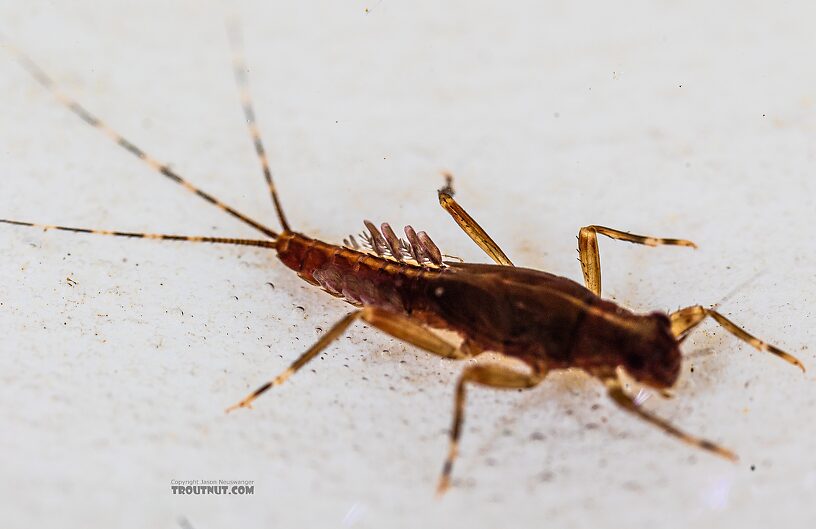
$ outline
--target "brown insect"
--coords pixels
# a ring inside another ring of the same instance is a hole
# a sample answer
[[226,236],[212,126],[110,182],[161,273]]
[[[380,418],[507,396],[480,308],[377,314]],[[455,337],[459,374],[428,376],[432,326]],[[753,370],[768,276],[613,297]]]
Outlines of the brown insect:
[[[390,335],[440,357],[456,360],[471,358],[487,350],[519,359],[529,367],[525,373],[500,365],[468,365],[457,382],[449,450],[437,488],[440,493],[447,489],[462,429],[467,384],[475,384],[504,389],[534,388],[551,370],[578,368],[601,380],[614,403],[678,439],[733,461],[736,455],[710,441],[692,436],[646,411],[625,391],[621,372],[664,393],[678,381],[681,361],[680,344],[708,315],[729,332],[759,350],[767,351],[804,370],[798,359],[750,335],[715,310],[696,305],[668,314],[659,312],[638,315],[601,297],[601,274],[597,235],[648,246],[668,245],[696,247],[691,241],[643,236],[595,225],[579,229],[579,255],[585,285],[542,271],[515,267],[495,242],[454,199],[450,180],[437,194],[441,205],[464,231],[497,264],[493,265],[448,261],[426,233],[405,227],[405,240],[398,237],[387,223],[378,228],[367,220],[362,242],[351,236],[341,246],[314,239],[290,229],[274,185],[254,114],[238,32],[230,31],[235,73],[245,117],[282,230],[278,233],[243,214],[196,187],[101,122],[80,104],[60,92],[49,76],[21,51],[9,47],[19,63],[69,110],[166,177],[264,234],[265,240],[124,232],[37,224],[12,220],[0,220],[7,224],[112,236],[253,246],[275,250],[279,259],[307,282],[357,307],[345,316],[284,371],[226,410],[249,407],[261,394],[282,383],[320,353],[358,319]],[[463,338],[460,345],[450,343],[429,329],[451,330]]]

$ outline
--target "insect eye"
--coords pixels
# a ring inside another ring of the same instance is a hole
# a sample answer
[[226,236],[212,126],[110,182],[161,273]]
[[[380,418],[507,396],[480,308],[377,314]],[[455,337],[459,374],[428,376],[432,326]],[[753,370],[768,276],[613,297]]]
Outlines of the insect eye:
[[645,364],[643,357],[639,355],[630,353],[627,357],[627,366],[633,369],[638,370],[643,368]]

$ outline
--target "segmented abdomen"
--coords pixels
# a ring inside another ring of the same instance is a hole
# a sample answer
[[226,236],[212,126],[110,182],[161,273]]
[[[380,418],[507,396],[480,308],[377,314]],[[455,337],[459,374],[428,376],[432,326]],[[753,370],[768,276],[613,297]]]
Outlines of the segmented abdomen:
[[411,311],[412,288],[419,276],[427,270],[412,265],[394,262],[358,251],[329,244],[295,233],[284,233],[278,237],[276,244],[279,259],[287,266],[297,272],[301,278],[354,305],[362,305],[379,307],[395,312],[405,313]]

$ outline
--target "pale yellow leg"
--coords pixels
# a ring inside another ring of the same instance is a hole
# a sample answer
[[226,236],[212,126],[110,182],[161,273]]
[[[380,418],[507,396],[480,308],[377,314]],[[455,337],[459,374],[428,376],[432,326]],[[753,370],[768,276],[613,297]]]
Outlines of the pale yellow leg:
[[438,193],[440,204],[453,218],[455,221],[472,240],[492,259],[499,265],[514,266],[510,260],[501,249],[484,230],[454,199],[451,194],[446,190],[450,187],[441,189]]
[[460,377],[456,388],[455,401],[455,409],[450,436],[449,451],[442,470],[437,489],[437,494],[441,495],[450,487],[450,479],[453,463],[457,455],[459,440],[463,423],[466,392],[465,387],[467,383],[474,383],[498,389],[522,389],[534,387],[544,378],[546,372],[523,373],[500,365],[475,365],[465,369]]
[[253,401],[270,388],[280,385],[304,365],[314,358],[333,341],[339,337],[357,318],[361,319],[395,338],[405,341],[435,355],[451,359],[463,359],[472,356],[444,340],[429,330],[406,317],[384,311],[376,308],[367,307],[360,310],[350,313],[337,323],[312,346],[285,370],[280,374],[261,386],[239,402],[227,408],[227,412],[243,407],[250,408]]
[[668,422],[642,409],[634,399],[625,392],[619,379],[615,377],[611,377],[604,380],[608,394],[614,402],[627,411],[636,415],[642,419],[659,428],[668,434],[684,442],[733,461],[738,459],[734,453],[710,441],[693,436],[678,429]]
[[404,316],[372,308],[366,308],[361,311],[361,318],[368,323],[393,337],[411,344],[432,354],[449,359],[459,360],[469,358],[471,354],[451,344],[423,326]]
[[671,322],[672,333],[679,339],[683,339],[709,315],[725,329],[735,336],[758,350],[769,352],[796,366],[805,371],[804,365],[795,357],[753,336],[735,324],[713,309],[707,309],[699,305],[695,305],[681,309],[669,315]]
[[698,248],[693,242],[681,239],[655,238],[657,237],[636,235],[602,226],[592,225],[581,228],[579,232],[579,255],[586,287],[597,295],[601,296],[601,271],[600,258],[597,239],[598,234],[604,235],[613,239],[650,246],[671,245]]

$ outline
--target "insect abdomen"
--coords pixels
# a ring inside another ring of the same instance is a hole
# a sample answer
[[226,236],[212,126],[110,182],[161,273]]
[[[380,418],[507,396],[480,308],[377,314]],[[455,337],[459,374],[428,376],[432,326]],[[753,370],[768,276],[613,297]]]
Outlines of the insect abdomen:
[[329,293],[354,305],[372,306],[403,313],[408,311],[410,306],[409,283],[415,281],[420,271],[411,266],[393,262],[361,252],[330,244],[295,233],[283,233],[278,239],[276,245],[279,259],[287,266],[297,272],[300,277],[311,284],[321,287]]

